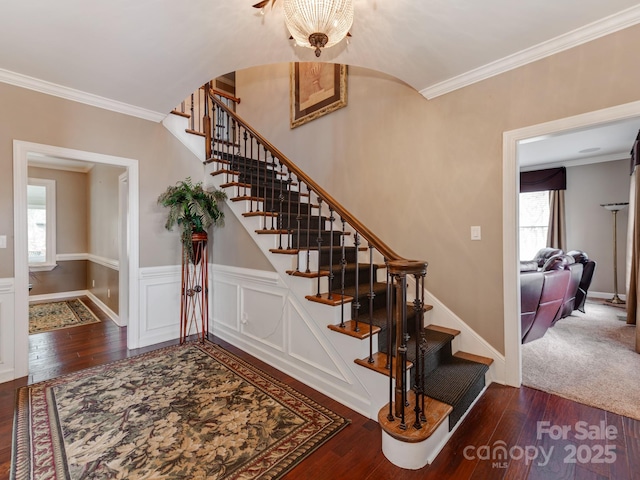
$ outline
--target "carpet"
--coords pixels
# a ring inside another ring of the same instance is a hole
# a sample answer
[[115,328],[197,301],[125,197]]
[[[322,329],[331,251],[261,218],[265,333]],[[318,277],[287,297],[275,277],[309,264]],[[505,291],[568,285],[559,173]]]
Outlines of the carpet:
[[101,322],[79,298],[71,300],[47,303],[33,304],[29,306],[29,334],[39,333],[82,325]]
[[570,316],[560,320],[541,338],[522,346],[522,365],[524,385],[567,398],[588,405],[640,420],[640,384],[637,380],[640,369],[640,354],[635,352],[635,327],[620,320],[620,309],[589,301],[585,306],[586,314],[576,311]]
[[15,416],[11,478],[17,480],[36,478],[59,479],[101,478],[136,479],[178,478],[191,479],[278,479],[350,422],[218,346],[208,342],[204,344],[191,343],[165,348],[103,366],[97,367],[18,389]]

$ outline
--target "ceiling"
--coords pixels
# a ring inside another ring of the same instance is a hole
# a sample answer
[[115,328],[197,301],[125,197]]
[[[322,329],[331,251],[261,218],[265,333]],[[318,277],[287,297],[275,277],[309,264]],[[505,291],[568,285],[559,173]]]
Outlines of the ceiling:
[[[258,0],[111,0],[104,2],[81,0],[22,0],[1,2],[0,8],[0,71],[0,81],[17,85],[108,109],[158,121],[191,92],[211,78],[252,66],[281,62],[316,60],[312,50],[294,46],[284,24],[281,0],[261,13],[250,6]],[[365,67],[392,75],[431,98],[640,22],[640,4],[635,0],[536,0],[515,2],[511,0],[354,0],[355,18],[350,39],[322,53],[321,60]],[[602,155],[615,147],[602,143],[592,143]]]

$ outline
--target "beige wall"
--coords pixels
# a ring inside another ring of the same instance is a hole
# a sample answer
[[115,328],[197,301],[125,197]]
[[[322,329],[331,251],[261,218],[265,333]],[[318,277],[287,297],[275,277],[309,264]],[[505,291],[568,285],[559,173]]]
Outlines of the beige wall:
[[29,277],[29,283],[33,286],[29,293],[30,296],[47,294],[52,294],[65,292],[82,291],[87,290],[87,265],[89,262],[85,260],[73,260],[69,261],[58,261],[57,267],[50,271],[30,272]]
[[28,174],[29,178],[51,179],[56,181],[56,253],[61,254],[87,253],[87,177],[85,173],[35,167],[28,167]]
[[97,297],[102,302],[114,312],[117,314],[119,313],[119,271],[106,267],[90,261],[87,264],[86,276],[86,280],[87,289]]
[[[604,209],[600,204],[625,202],[629,201],[630,166],[629,159],[567,168],[567,189],[565,195],[565,207],[567,215],[567,249],[583,250],[598,264],[590,288],[592,292],[613,292],[613,224],[612,213]],[[625,286],[626,252],[626,241],[628,210],[620,210],[617,216],[618,293],[624,293]]]
[[222,204],[222,210],[224,214],[224,227],[216,227],[210,240],[210,248],[212,248],[212,255],[211,259],[212,263],[216,264],[270,271],[274,271],[273,267],[265,256],[255,243],[242,224],[236,218],[231,210],[224,204]]
[[88,239],[89,248],[88,253],[112,260],[119,260],[118,232],[119,224],[119,175],[125,172],[125,168],[96,164],[88,174],[88,226],[89,224]]
[[[296,129],[289,130],[289,65],[280,64],[236,72],[237,93],[242,99],[238,113],[306,171],[402,256],[429,261],[426,287],[500,352],[504,352],[502,234],[502,132],[634,101],[640,100],[640,69],[635,48],[640,42],[640,26],[636,26],[437,98],[429,100],[399,81],[384,75],[354,67],[349,70],[349,106]],[[470,241],[470,228],[473,224],[482,226],[482,241]]]
[[8,248],[0,250],[0,278],[13,277],[13,139],[136,159],[139,161],[140,215],[140,267],[180,264],[180,244],[177,232],[169,232],[164,229],[165,212],[157,203],[157,197],[168,186],[185,177],[203,178],[203,165],[174,137],[160,124],[92,107],[5,84],[0,84],[0,169],[0,235],[8,235]]

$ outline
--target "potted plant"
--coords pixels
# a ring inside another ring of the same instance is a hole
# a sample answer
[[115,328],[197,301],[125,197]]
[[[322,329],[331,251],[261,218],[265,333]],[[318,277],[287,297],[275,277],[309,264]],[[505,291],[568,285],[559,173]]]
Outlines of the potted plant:
[[168,187],[166,191],[158,197],[158,203],[163,206],[169,208],[169,212],[165,226],[168,230],[172,230],[175,225],[179,226],[181,233],[181,239],[185,258],[195,264],[200,261],[194,257],[193,241],[207,239],[207,229],[212,225],[223,225],[224,215],[217,202],[226,198],[225,192],[214,188],[204,189],[201,182],[193,184],[191,178],[187,177],[184,181],[179,181],[173,186]]

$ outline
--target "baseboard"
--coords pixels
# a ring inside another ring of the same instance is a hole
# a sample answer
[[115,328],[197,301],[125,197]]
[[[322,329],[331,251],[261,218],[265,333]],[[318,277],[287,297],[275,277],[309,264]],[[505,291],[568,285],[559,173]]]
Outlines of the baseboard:
[[76,291],[72,291],[52,293],[48,294],[32,295],[29,296],[29,303],[43,301],[52,301],[61,300],[73,297],[89,296],[90,292],[87,290],[80,290]]
[[114,312],[96,296],[92,293],[88,291],[87,295],[96,305],[99,309],[103,311],[110,319],[120,327],[121,327],[119,315]]
[[[613,293],[605,292],[595,292],[589,291],[587,295],[587,300],[608,300],[613,298],[614,294]],[[624,294],[618,294],[619,298],[625,301],[626,301],[626,295]]]

